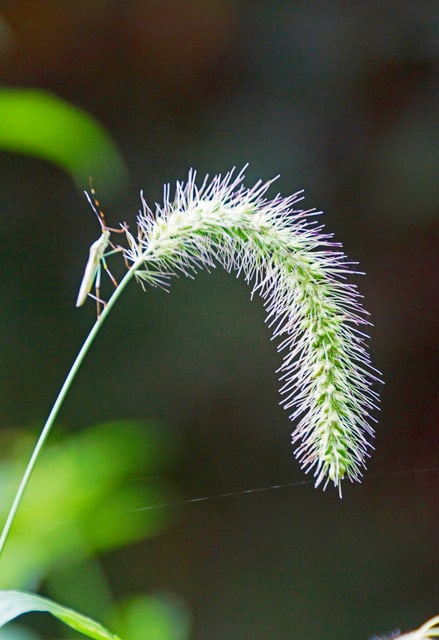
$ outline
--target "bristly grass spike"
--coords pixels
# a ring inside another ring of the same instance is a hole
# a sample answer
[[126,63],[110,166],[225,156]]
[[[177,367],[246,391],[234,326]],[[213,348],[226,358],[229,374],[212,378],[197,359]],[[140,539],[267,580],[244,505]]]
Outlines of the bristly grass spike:
[[297,209],[297,203],[304,197],[301,191],[285,197],[278,194],[271,201],[265,196],[273,181],[257,181],[252,188],[243,187],[244,170],[204,179],[199,187],[196,183],[196,173],[191,170],[186,183],[177,182],[175,196],[171,197],[170,186],[164,187],[164,205],[156,204],[154,212],[142,197],[143,206],[137,217],[137,238],[122,224],[128,247],[111,246],[109,229],[98,210],[102,232],[101,238],[92,245],[78,300],[79,304],[83,303],[95,281],[99,315],[99,299],[100,268],[105,266],[107,245],[123,252],[128,270],[105,307],[108,311],[132,277],[142,284],[167,289],[174,275],[192,276],[201,268],[210,269],[217,265],[241,275],[264,302],[267,320],[284,358],[278,370],[281,383],[282,402],[295,426],[292,436],[295,455],[306,472],[313,471],[316,485],[324,488],[331,482],[341,492],[341,480],[359,481],[372,447],[374,414],[378,407],[378,395],[374,385],[382,380],[371,361],[362,327],[369,324],[368,315],[361,305],[359,291],[345,279],[358,270],[345,256],[340,247],[314,218],[316,211]]
[[[89,255],[81,282],[75,306],[79,307],[84,304],[88,296],[96,300],[97,308],[97,317],[100,318],[100,306],[107,304],[100,297],[101,267],[103,267],[116,288],[118,283],[109,269],[105,260],[106,256],[110,255],[117,252],[123,251],[122,247],[114,245],[110,240],[111,232],[120,233],[127,233],[128,227],[123,224],[121,229],[112,228],[107,226],[104,214],[97,199],[95,190],[90,179],[90,190],[91,196],[86,192],[84,192],[87,199],[99,222],[102,232],[100,237],[90,246]],[[95,295],[90,292],[94,284],[95,286]],[[106,251],[109,245],[111,247],[111,251]]]

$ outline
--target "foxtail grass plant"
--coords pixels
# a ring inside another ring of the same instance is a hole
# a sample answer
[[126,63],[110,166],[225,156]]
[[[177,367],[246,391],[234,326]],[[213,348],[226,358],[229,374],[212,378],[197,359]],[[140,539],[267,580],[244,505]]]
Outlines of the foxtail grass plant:
[[[273,181],[258,181],[251,189],[243,186],[244,170],[215,176],[211,181],[207,175],[198,187],[196,183],[196,172],[191,170],[186,183],[177,182],[173,198],[169,185],[165,186],[163,204],[150,209],[141,192],[142,208],[137,218],[137,233],[132,235],[125,224],[121,225],[127,246],[116,248],[123,256],[128,269],[103,309],[83,344],[66,378],[44,426],[22,479],[0,538],[0,554],[37,459],[68,391],[84,358],[101,327],[128,283],[134,278],[144,289],[148,286],[168,288],[172,277],[179,275],[192,276],[200,269],[212,269],[218,266],[242,276],[252,288],[251,297],[258,295],[263,299],[267,315],[266,319],[284,360],[278,370],[281,383],[281,404],[288,410],[295,425],[292,437],[294,452],[303,469],[314,474],[315,486],[333,484],[341,494],[341,480],[360,481],[372,444],[374,415],[379,400],[374,385],[380,381],[380,374],[371,364],[367,348],[367,337],[363,330],[369,323],[356,287],[346,277],[357,273],[354,263],[347,260],[340,247],[319,223],[316,210],[297,208],[303,197],[302,191],[286,197],[279,195],[270,200],[265,196]],[[98,256],[90,254],[95,262],[86,271],[88,279],[99,277],[100,261],[106,262],[102,250]],[[91,246],[109,244],[109,229],[103,226],[103,236]]]
[[[0,538],[1,553],[34,466],[72,383],[93,341],[127,284],[134,278],[145,289],[149,286],[167,289],[174,275],[194,276],[200,268],[212,269],[218,266],[242,276],[251,287],[251,297],[258,295],[263,299],[269,325],[284,359],[278,371],[281,382],[281,400],[295,426],[292,435],[295,454],[304,470],[314,474],[315,486],[326,488],[330,482],[341,492],[342,480],[360,481],[372,444],[374,415],[379,400],[374,385],[380,381],[380,373],[371,365],[364,328],[370,323],[356,287],[346,279],[357,272],[354,263],[348,261],[340,247],[318,222],[317,211],[297,208],[304,195],[301,191],[286,197],[279,195],[270,200],[265,197],[273,181],[258,181],[251,189],[243,186],[244,170],[238,173],[232,170],[224,176],[207,177],[197,187],[195,171],[190,171],[186,183],[177,182],[175,195],[171,197],[170,186],[164,188],[164,203],[151,210],[141,193],[142,209],[137,218],[137,232],[133,235],[124,223],[119,230],[107,228],[102,212],[96,210],[102,229],[101,237],[92,244],[77,303],[82,304],[88,293],[98,301],[98,316],[70,369],[39,437],[16,494]],[[29,611],[46,611],[87,636],[99,640],[120,640],[117,636],[89,618],[46,598],[24,592],[0,591],[0,626]],[[107,269],[105,256],[118,253],[123,257],[128,270],[100,312],[100,267]],[[426,640],[439,636],[439,617],[435,617],[414,631],[398,636],[407,640]],[[126,241],[125,246],[114,246],[109,239],[112,231],[119,232]],[[90,293],[96,279],[96,296]]]

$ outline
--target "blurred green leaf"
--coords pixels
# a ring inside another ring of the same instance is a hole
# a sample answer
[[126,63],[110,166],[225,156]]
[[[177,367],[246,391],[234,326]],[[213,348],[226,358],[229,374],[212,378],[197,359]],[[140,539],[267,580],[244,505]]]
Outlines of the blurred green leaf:
[[[3,588],[31,588],[54,568],[80,562],[96,552],[107,551],[155,535],[171,522],[175,511],[168,509],[147,509],[155,505],[170,502],[170,495],[161,476],[173,455],[173,444],[163,430],[147,422],[122,420],[103,423],[73,435],[47,447],[36,468],[13,527],[2,557],[1,584]],[[12,464],[3,464],[0,469],[1,497],[1,510],[5,515],[24,465],[24,460]]]
[[0,628],[4,625],[19,616],[31,612],[47,612],[54,616],[72,628],[78,631],[84,635],[95,640],[120,640],[116,635],[108,631],[101,625],[90,618],[82,615],[71,609],[62,606],[51,600],[29,593],[14,591],[0,591]]
[[87,187],[90,175],[108,191],[121,189],[127,178],[127,169],[120,154],[108,135],[97,121],[80,109],[55,96],[43,91],[5,88],[0,90],[0,148],[29,155],[50,161],[67,171],[81,190]]
[[123,636],[132,640],[145,640],[149,638],[156,640],[188,640],[190,633],[190,617],[188,611],[180,601],[174,597],[168,596],[155,595],[153,596],[138,596],[125,601],[117,607],[113,625]]

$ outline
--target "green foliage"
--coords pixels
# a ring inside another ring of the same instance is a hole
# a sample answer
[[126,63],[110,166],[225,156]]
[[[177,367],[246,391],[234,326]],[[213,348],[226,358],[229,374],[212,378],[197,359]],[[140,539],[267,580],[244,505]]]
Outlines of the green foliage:
[[52,162],[67,171],[80,189],[87,185],[91,175],[108,191],[120,189],[127,177],[127,171],[123,160],[116,147],[99,123],[86,113],[55,96],[40,90],[9,89],[0,89],[0,149],[31,155]]
[[152,596],[140,596],[127,600],[117,607],[113,626],[118,630],[122,637],[131,640],[145,640],[149,638],[156,640],[188,640],[190,629],[188,612],[179,601],[168,596],[156,595]]
[[[170,438],[153,424],[137,421],[115,421],[97,425],[48,446],[42,455],[15,521],[2,558],[1,583],[2,588],[28,588],[48,575],[53,568],[81,562],[96,552],[108,551],[158,533],[170,522],[173,513],[168,510],[134,510],[140,507],[169,502],[170,496],[160,475],[172,459]],[[3,517],[23,466],[22,459],[1,467],[0,475],[4,489],[1,496]],[[15,442],[14,447],[18,448],[20,442]],[[21,450],[24,444],[21,436]]]
[[49,599],[29,593],[14,591],[0,591],[0,627],[21,615],[32,612],[45,612],[49,613],[63,622],[68,626],[76,630],[85,636],[97,640],[120,640],[116,635],[108,631],[101,625],[90,618],[82,615],[72,609],[64,607]]

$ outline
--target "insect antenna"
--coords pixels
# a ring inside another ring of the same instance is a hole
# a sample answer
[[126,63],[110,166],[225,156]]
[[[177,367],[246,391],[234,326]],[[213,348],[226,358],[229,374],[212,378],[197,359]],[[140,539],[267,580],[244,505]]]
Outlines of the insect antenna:
[[88,201],[91,208],[95,214],[103,231],[108,228],[106,223],[105,216],[100,203],[97,198],[95,188],[94,188],[92,179],[90,176],[89,180],[90,190],[90,194],[86,191],[84,191],[86,197]]

